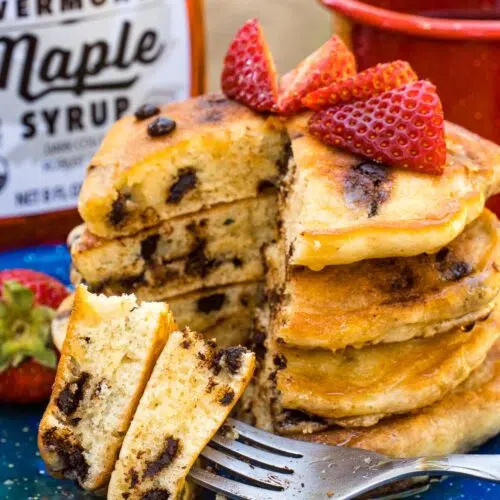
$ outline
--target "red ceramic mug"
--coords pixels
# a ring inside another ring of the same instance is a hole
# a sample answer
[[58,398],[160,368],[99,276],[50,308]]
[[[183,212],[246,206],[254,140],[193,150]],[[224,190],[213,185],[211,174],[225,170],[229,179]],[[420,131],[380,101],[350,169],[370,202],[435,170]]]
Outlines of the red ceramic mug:
[[[408,60],[419,75],[430,80],[437,85],[447,119],[462,125],[500,144],[500,0],[370,0],[363,2],[352,0],[321,0],[323,4],[332,9],[337,15],[335,19],[337,29],[354,51],[360,69],[364,69],[377,63],[400,59]],[[489,202],[500,216],[500,197]]]

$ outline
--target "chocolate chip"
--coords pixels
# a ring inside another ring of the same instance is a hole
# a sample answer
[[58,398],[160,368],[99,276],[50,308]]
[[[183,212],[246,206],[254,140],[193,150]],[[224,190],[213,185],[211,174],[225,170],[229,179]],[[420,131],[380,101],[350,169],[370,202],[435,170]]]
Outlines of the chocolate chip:
[[227,367],[232,374],[238,373],[240,369],[242,364],[242,360],[243,356],[246,351],[245,347],[237,346],[232,346],[234,347],[229,347],[224,350],[223,351],[225,358],[225,363]]
[[227,406],[231,404],[233,402],[235,395],[234,391],[232,389],[228,389],[219,400],[219,403],[223,406]]
[[123,288],[127,290],[132,289],[143,283],[144,283],[144,275],[142,272],[141,274],[133,276],[124,277],[118,280],[119,285]]
[[242,357],[246,350],[244,347],[238,346],[235,346],[222,349],[214,356],[211,369],[215,375],[219,374],[223,368],[227,368],[231,374],[236,374],[240,370],[242,363]]
[[473,330],[475,326],[475,322],[471,322],[461,327],[461,330],[465,332],[469,332]]
[[167,500],[170,498],[170,494],[168,490],[164,489],[155,488],[146,492],[142,495],[141,500]]
[[225,303],[226,297],[225,293],[218,293],[214,294],[200,298],[197,302],[197,310],[202,313],[208,314],[215,311],[219,311]]
[[189,349],[189,348],[192,344],[190,340],[184,340],[182,341],[181,342],[181,347],[183,347],[185,349]]
[[81,483],[88,477],[89,466],[85,459],[83,449],[80,445],[70,441],[70,435],[58,434],[58,428],[52,428],[42,435],[42,440],[45,446],[51,451],[57,454],[63,466],[61,471],[64,476],[70,479],[78,479]]
[[210,377],[207,385],[206,390],[207,393],[211,393],[214,388],[218,385],[218,383],[214,381],[212,377]]
[[285,369],[287,365],[287,361],[284,355],[280,354],[275,354],[273,357],[273,362],[276,367],[281,370],[281,369]]
[[366,209],[369,218],[374,217],[378,212],[381,205],[389,198],[392,185],[389,167],[368,162],[367,161],[347,169],[343,184],[344,196],[347,204],[353,207],[361,207]]
[[224,222],[223,224],[226,226],[231,225],[236,221],[232,218],[227,218]]
[[158,243],[160,236],[157,234],[150,235],[141,242],[141,256],[145,261],[149,261],[156,251]]
[[261,195],[273,192],[277,189],[277,181],[272,179],[264,179],[259,182],[257,189],[258,194]]
[[137,485],[139,481],[139,477],[137,471],[134,469],[130,469],[129,473],[130,481],[130,488],[133,488]]
[[68,383],[59,394],[56,400],[56,405],[62,413],[68,416],[74,413],[83,397],[84,387],[90,376],[89,374],[84,372],[80,376],[76,381]]
[[192,190],[196,187],[197,183],[197,179],[196,170],[191,167],[180,169],[178,177],[171,187],[167,199],[167,203],[172,204],[178,204],[185,195],[188,192]]
[[232,260],[233,265],[237,268],[241,268],[243,265],[243,260],[237,257],[234,257]]
[[146,468],[144,474],[144,478],[150,477],[154,476],[170,465],[171,463],[178,454],[180,450],[180,441],[177,439],[171,436],[166,439],[164,448],[157,459],[146,464]]
[[207,276],[212,270],[220,265],[220,262],[215,259],[209,259],[205,253],[206,241],[203,239],[199,239],[196,243],[193,249],[187,257],[184,272],[190,276],[199,276],[203,278]]
[[147,130],[149,137],[158,137],[167,135],[174,131],[176,127],[176,122],[168,117],[159,117],[149,124]]
[[399,291],[406,291],[414,287],[415,283],[415,276],[411,268],[405,266],[400,270],[399,274],[394,277],[390,284],[390,291],[396,292]]
[[159,114],[160,110],[157,106],[150,104],[144,104],[136,110],[135,114],[134,114],[137,120],[143,120],[151,117],[157,114]]
[[127,210],[126,205],[127,201],[131,199],[131,194],[126,194],[120,193],[117,198],[113,201],[110,212],[108,215],[108,219],[109,223],[113,226],[118,226],[126,218],[127,214]]
[[443,263],[440,267],[440,271],[444,279],[448,281],[457,281],[468,275],[472,272],[471,266],[467,263],[463,261],[456,261],[449,263]]
[[435,254],[436,263],[437,262],[443,262],[446,258],[450,252],[449,248],[445,247],[441,249]]
[[285,145],[280,157],[277,162],[278,171],[282,176],[286,174],[288,169],[289,161],[292,155],[292,150],[291,143],[287,142]]

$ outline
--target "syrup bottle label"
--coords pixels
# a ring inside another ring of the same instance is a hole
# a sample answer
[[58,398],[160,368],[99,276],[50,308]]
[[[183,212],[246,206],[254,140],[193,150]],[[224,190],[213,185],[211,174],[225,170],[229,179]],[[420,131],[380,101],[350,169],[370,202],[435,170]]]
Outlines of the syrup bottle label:
[[144,102],[157,103],[183,99],[189,96],[191,70],[189,22],[185,1],[177,0],[0,0],[0,218],[37,214],[75,207],[86,165],[98,147],[108,127],[124,114],[132,112]]

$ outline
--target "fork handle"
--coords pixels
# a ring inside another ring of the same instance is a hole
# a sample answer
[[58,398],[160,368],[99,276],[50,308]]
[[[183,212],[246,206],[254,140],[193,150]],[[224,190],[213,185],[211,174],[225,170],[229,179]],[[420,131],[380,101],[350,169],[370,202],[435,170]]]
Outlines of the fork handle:
[[396,461],[395,469],[405,469],[413,475],[418,471],[427,475],[461,475],[483,479],[496,482],[500,482],[500,455],[447,455],[449,456],[419,458]]

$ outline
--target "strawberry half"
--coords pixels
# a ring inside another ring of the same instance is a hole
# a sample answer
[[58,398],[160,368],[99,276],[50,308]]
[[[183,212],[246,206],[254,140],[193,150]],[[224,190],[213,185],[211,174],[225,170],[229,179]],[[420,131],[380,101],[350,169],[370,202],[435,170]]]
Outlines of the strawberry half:
[[356,62],[354,56],[338,36],[334,35],[331,39],[304,60],[294,69],[282,77],[280,94],[278,98],[278,111],[283,114],[290,114],[295,113],[303,109],[302,99],[308,94],[317,89],[352,76],[356,74]]
[[442,174],[446,158],[446,148],[442,105],[434,85],[427,81],[421,80],[387,92],[364,101],[357,101],[351,104],[326,108],[315,113],[309,121],[309,129],[311,133],[327,144],[340,147],[378,162],[431,174]]
[[0,272],[0,402],[35,402],[47,399],[55,376],[55,368],[57,364],[57,355],[52,345],[51,334],[51,323],[57,307],[68,294],[68,290],[58,281],[44,274],[28,270],[10,270]]
[[261,26],[257,19],[251,19],[241,27],[232,41],[225,56],[221,78],[221,87],[223,92],[228,98],[233,99],[257,111],[275,111],[276,107],[278,90],[277,74],[272,56],[265,40]]
[[356,100],[365,100],[389,90],[395,89],[407,84],[418,80],[418,77],[408,62],[399,60],[389,63],[379,64],[356,75],[326,87],[321,88],[308,94],[302,101],[303,105],[313,110],[317,110],[327,106],[331,106]]

